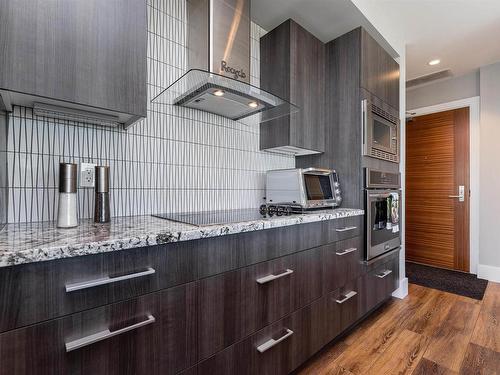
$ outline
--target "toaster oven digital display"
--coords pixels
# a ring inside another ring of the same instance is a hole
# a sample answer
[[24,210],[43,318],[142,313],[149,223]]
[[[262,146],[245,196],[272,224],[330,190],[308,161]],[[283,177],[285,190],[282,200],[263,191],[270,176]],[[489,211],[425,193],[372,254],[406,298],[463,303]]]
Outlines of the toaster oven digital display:
[[333,195],[330,176],[328,175],[317,175],[305,174],[304,177],[305,184],[307,197],[308,200],[324,200],[333,199]]

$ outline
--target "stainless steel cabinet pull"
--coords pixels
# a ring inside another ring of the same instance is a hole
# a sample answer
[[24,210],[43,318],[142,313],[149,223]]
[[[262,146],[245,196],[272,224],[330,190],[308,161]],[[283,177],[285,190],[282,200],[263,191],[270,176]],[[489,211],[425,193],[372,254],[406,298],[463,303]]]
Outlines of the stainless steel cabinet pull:
[[392,273],[392,270],[386,270],[380,273],[376,274],[376,277],[381,278],[381,279],[386,277],[387,276]]
[[295,333],[291,330],[286,328],[286,333],[281,337],[278,339],[270,339],[256,348],[260,353],[262,353],[273,347],[283,341]]
[[338,299],[334,300],[339,304],[342,304],[356,295],[357,295],[357,292],[355,291],[350,291],[350,292],[344,295],[342,299]]
[[109,329],[72,341],[65,343],[66,353],[92,344],[124,333],[156,322],[154,316],[148,315],[146,320],[115,331],[110,331]]
[[146,270],[126,275],[119,276],[113,277],[106,277],[98,279],[76,283],[66,285],[66,292],[71,292],[75,291],[94,287],[102,285],[109,284],[121,281],[140,277],[150,275],[155,273],[155,269],[151,268],[146,269]]
[[343,232],[350,231],[358,228],[355,226],[348,226],[350,227],[336,228],[337,233],[338,232]]
[[293,273],[294,271],[290,269],[286,269],[284,272],[276,275],[274,274],[269,275],[256,279],[256,282],[260,284],[264,284],[269,282],[283,277],[289,275]]
[[345,249],[339,252],[337,252],[334,254],[341,256],[345,255],[349,253],[357,251],[357,248],[353,248],[355,247],[351,248]]

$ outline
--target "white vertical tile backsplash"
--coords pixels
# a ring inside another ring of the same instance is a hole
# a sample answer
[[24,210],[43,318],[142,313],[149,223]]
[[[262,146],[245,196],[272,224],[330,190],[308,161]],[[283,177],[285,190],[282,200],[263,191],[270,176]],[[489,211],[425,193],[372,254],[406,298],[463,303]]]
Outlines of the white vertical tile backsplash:
[[[9,191],[8,222],[21,222],[54,220],[57,212],[57,175],[59,162],[89,162],[111,166],[111,216],[141,215],[164,212],[178,212],[235,208],[258,207],[264,195],[265,170],[294,167],[294,157],[259,152],[259,124],[256,118],[248,118],[237,122],[204,112],[149,103],[151,99],[187,71],[187,51],[186,0],[147,0],[148,27],[148,116],[127,131],[95,126],[87,124],[36,117],[29,108],[17,107],[9,117],[9,131],[7,143],[8,179]],[[251,84],[259,85],[259,39],[266,31],[252,22],[251,29]],[[81,218],[91,218],[93,211],[93,189],[79,188],[78,193],[78,211]]]

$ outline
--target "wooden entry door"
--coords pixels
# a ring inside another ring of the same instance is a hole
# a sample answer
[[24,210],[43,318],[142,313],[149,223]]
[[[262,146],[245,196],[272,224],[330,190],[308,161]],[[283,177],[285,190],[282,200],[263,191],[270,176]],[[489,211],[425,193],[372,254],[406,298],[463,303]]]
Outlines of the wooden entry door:
[[[405,243],[407,260],[439,267],[469,272],[469,108],[463,108],[416,117],[407,121],[406,126],[406,230]],[[457,197],[459,193],[459,185],[464,187],[463,201]]]

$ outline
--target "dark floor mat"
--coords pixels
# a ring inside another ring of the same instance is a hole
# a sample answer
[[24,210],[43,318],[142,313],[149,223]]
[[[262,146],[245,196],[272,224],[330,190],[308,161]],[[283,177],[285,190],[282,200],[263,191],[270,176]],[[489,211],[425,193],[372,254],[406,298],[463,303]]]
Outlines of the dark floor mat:
[[406,274],[410,283],[432,288],[447,292],[456,294],[480,300],[483,298],[488,281],[476,278],[476,275],[455,271],[442,269],[418,264],[409,262],[406,262]]

